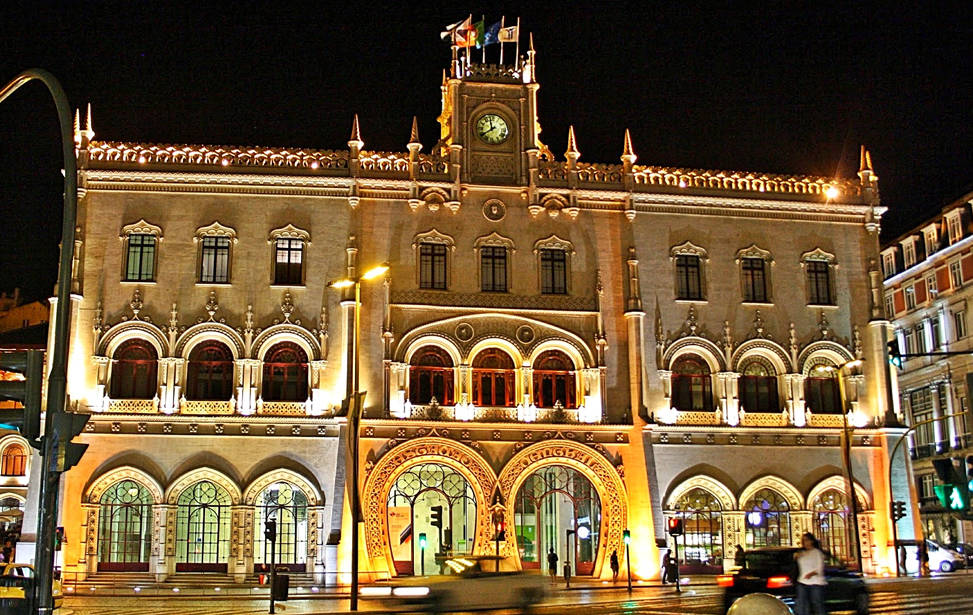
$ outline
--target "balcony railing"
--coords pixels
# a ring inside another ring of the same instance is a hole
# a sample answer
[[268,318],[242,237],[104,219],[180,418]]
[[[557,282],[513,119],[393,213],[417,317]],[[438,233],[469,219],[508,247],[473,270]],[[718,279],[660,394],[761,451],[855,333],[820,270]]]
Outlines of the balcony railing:
[[577,409],[567,409],[559,407],[551,408],[536,408],[528,409],[513,407],[476,407],[469,405],[462,408],[457,412],[456,406],[443,406],[436,404],[407,405],[404,419],[436,421],[465,421],[496,423],[514,423],[518,422],[555,424],[562,423],[582,423],[581,411]]

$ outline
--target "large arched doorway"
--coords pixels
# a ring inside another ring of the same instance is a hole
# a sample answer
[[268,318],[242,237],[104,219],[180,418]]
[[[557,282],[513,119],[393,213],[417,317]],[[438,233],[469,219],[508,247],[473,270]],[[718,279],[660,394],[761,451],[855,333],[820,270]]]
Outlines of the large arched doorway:
[[684,534],[674,538],[679,547],[680,570],[687,574],[720,574],[723,570],[722,561],[724,556],[722,506],[718,498],[703,488],[693,488],[675,502],[669,515],[683,518]]
[[576,469],[561,465],[550,465],[535,471],[526,478],[518,491],[514,508],[517,545],[522,567],[526,569],[541,569],[552,548],[562,564],[571,562],[575,575],[593,575],[598,552],[601,527],[601,503],[599,495],[590,480]]
[[177,503],[176,546],[176,572],[226,572],[229,554],[231,527],[231,495],[222,487],[206,479],[189,486],[180,494]]
[[744,505],[746,528],[746,548],[774,546],[787,546],[791,544],[791,530],[790,507],[786,498],[775,490],[767,488],[763,488],[754,493]]
[[114,484],[103,493],[100,499],[98,538],[98,571],[115,572],[125,571],[136,572],[145,572],[149,570],[152,516],[151,511],[152,495],[143,485],[131,480],[123,480]]
[[277,529],[275,563],[286,567],[293,572],[306,572],[308,525],[309,516],[307,495],[298,487],[286,482],[278,482],[270,485],[263,490],[255,502],[256,513],[254,535],[257,544],[254,553],[254,567],[257,572],[268,572],[271,559],[271,541],[267,540],[264,533],[266,520],[275,520]]
[[[396,574],[440,574],[445,572],[442,563],[444,557],[471,554],[475,546],[477,526],[477,507],[476,496],[472,487],[463,475],[447,465],[436,463],[425,463],[411,467],[397,478],[389,491],[387,509],[390,546]],[[426,548],[422,549],[419,538],[425,535]]]
[[[810,505],[813,515],[813,533],[820,541],[822,550],[830,553],[840,561],[848,563],[854,562],[855,558],[852,552],[849,533],[852,529],[852,518],[850,510],[850,503],[844,493],[834,488],[828,488],[813,498]],[[858,510],[862,512],[865,508],[864,503],[858,497]]]

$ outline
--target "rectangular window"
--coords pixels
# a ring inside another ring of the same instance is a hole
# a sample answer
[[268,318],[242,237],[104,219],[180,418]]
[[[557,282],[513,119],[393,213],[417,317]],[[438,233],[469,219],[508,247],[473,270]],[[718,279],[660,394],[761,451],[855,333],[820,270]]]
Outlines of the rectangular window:
[[883,255],[883,267],[884,273],[886,278],[893,276],[896,272],[895,267],[895,257],[894,253],[887,253]]
[[890,319],[894,317],[895,312],[894,307],[894,294],[887,294],[885,297],[885,301],[886,317]]
[[[910,406],[912,417],[912,426],[933,418],[932,396],[929,388],[923,388],[910,392]],[[915,428],[914,435],[915,451],[918,457],[926,457],[934,453],[935,441],[933,424],[929,423]]]
[[938,350],[941,346],[943,342],[942,339],[942,328],[939,316],[931,318],[930,322],[932,337],[932,346],[933,350]]
[[903,244],[904,265],[906,269],[910,268],[915,264],[916,260],[915,246],[914,242],[910,241],[907,243]]
[[903,333],[905,354],[915,354],[915,350],[916,351],[914,334],[912,329],[905,329]]
[[507,249],[503,247],[493,247],[485,246],[480,249],[481,269],[481,290],[485,292],[507,292]]
[[156,237],[148,234],[133,234],[128,236],[128,249],[125,281],[152,281],[154,277],[154,267],[156,244]]
[[834,305],[834,300],[831,279],[831,264],[825,261],[810,260],[806,262],[806,269],[809,298],[809,303],[813,305]]
[[276,240],[275,257],[275,266],[274,285],[301,285],[303,281],[303,255],[304,243],[302,239],[280,238]]
[[692,255],[681,255],[676,257],[676,299],[683,300],[702,300],[700,260],[698,256]]
[[541,276],[541,292],[544,294],[567,294],[567,270],[566,253],[564,250],[550,249],[541,249],[540,254]]
[[965,316],[965,310],[953,312],[954,324],[954,328],[957,340],[965,338],[967,334]]
[[200,271],[200,282],[205,283],[228,283],[230,240],[225,237],[203,237],[202,242],[202,259]]
[[741,262],[744,287],[744,301],[749,302],[758,302],[762,303],[768,301],[768,296],[766,284],[765,268],[766,260],[759,258],[743,258]]
[[927,289],[930,296],[930,298],[934,298],[938,293],[938,286],[936,276],[934,273],[926,278]]
[[447,286],[446,278],[447,268],[447,246],[442,244],[433,244],[425,243],[420,245],[420,288],[427,289],[445,290]]
[[904,293],[905,299],[906,309],[910,310],[915,309],[916,305],[916,300],[915,287],[910,285],[904,289]]
[[960,261],[956,261],[949,264],[949,269],[952,288],[960,288],[962,285],[962,270]]
[[935,483],[933,474],[925,474],[920,477],[920,498],[924,500],[934,500],[936,497],[934,489]]
[[937,251],[938,247],[935,231],[930,231],[925,234],[925,244],[926,256],[929,257]]
[[915,338],[916,354],[923,354],[927,352],[926,343],[925,327],[924,323],[915,324]]
[[949,239],[951,245],[959,241],[962,237],[962,227],[961,220],[959,215],[949,216],[947,224]]

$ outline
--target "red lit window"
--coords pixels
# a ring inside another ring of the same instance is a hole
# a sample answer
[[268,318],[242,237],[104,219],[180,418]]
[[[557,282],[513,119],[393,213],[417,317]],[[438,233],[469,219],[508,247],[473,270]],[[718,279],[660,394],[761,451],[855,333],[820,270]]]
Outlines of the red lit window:
[[157,395],[158,355],[154,346],[146,340],[133,339],[125,342],[118,347],[114,353],[111,377],[111,390],[110,397],[114,399],[151,399]]
[[473,403],[478,406],[492,406],[511,407],[515,405],[515,390],[516,374],[513,361],[509,355],[500,349],[487,349],[477,355],[472,365],[473,381]]

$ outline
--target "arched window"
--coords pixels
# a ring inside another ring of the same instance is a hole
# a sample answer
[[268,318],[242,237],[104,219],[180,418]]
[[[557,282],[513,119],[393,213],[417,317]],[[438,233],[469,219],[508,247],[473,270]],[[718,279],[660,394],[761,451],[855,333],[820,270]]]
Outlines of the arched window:
[[98,555],[98,571],[148,571],[151,541],[152,499],[150,492],[142,485],[131,480],[122,480],[105,491],[100,499]]
[[740,369],[741,375],[739,379],[739,396],[743,409],[748,412],[759,412],[776,413],[780,412],[777,374],[773,365],[766,359],[762,357],[750,357]]
[[565,353],[555,350],[543,352],[534,362],[532,371],[533,375],[534,401],[536,406],[543,408],[552,408],[559,400],[564,408],[577,408],[577,402],[576,377],[573,363]]
[[807,408],[813,413],[820,414],[842,414],[842,406],[838,379],[838,371],[828,360],[824,360],[808,370],[805,380],[805,399]]
[[308,397],[308,360],[306,352],[296,343],[288,342],[281,342],[272,347],[267,353],[264,360],[263,383],[263,401],[305,401]]
[[[824,491],[811,501],[811,509],[813,513],[813,533],[820,540],[822,549],[842,561],[849,562],[853,560],[849,543],[849,537],[851,518],[849,502],[845,494],[836,489],[832,488]],[[860,499],[859,499],[859,510],[865,510]]]
[[786,546],[791,544],[791,529],[789,505],[786,499],[779,493],[769,488],[765,488],[757,491],[745,504],[746,538],[747,547]]
[[199,344],[190,353],[188,365],[188,377],[185,395],[187,399],[206,401],[225,401],[233,397],[233,381],[234,366],[232,353],[226,345],[220,342],[213,341]]
[[676,539],[680,544],[680,565],[697,574],[714,574],[722,572],[722,562],[724,551],[722,531],[722,507],[718,499],[711,493],[701,488],[694,488],[676,502],[669,516],[682,517],[684,526],[684,534]]
[[516,373],[513,360],[507,353],[499,349],[491,348],[478,353],[472,364],[473,382],[473,403],[477,406],[511,407],[515,405],[515,391]]
[[203,480],[186,489],[180,494],[177,505],[176,542],[176,572],[226,572],[229,554],[231,527],[231,499],[229,493],[222,487],[207,480]]
[[14,443],[5,448],[2,455],[2,462],[0,462],[0,475],[5,476],[26,476],[28,455],[25,447],[18,443]]
[[276,564],[286,565],[291,572],[302,572],[306,571],[308,527],[308,499],[301,489],[287,482],[280,482],[269,485],[260,495],[255,504],[256,511],[254,536],[257,544],[254,553],[255,571],[265,572],[269,571],[271,542],[264,536],[265,521],[270,520],[276,521],[277,534],[276,539]]
[[454,401],[454,372],[452,359],[446,351],[434,346],[426,346],[419,349],[412,357],[409,376],[409,399],[412,404],[429,404],[434,397],[440,405],[452,405]]
[[157,395],[158,355],[154,346],[146,340],[140,339],[131,339],[121,344],[114,352],[111,379],[111,390],[110,397],[114,399],[152,399]]
[[713,411],[712,385],[709,366],[699,355],[689,354],[679,358],[672,367],[671,385],[672,399],[672,407],[682,411]]

